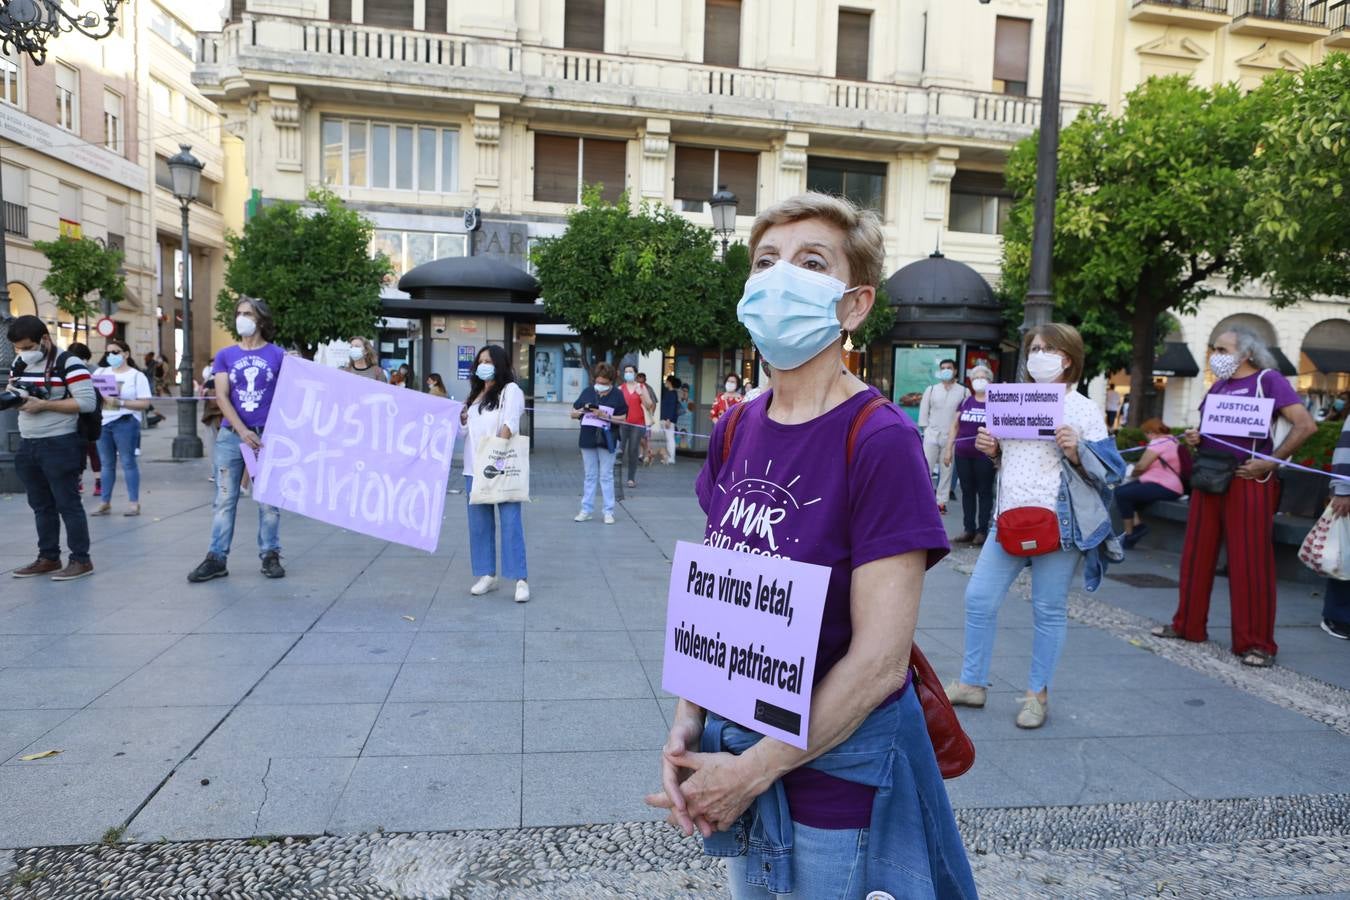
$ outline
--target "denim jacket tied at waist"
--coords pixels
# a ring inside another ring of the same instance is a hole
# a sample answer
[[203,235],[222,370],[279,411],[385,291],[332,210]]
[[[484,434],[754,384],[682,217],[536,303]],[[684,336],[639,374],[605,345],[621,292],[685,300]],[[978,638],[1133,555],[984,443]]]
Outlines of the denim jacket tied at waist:
[[1117,449],[1113,437],[1096,441],[1084,441],[1079,444],[1080,467],[1075,467],[1065,458],[1061,458],[1061,482],[1056,505],[1060,528],[1061,546],[1064,550],[1077,549],[1085,554],[1084,585],[1087,592],[1094,592],[1099,586],[1109,563],[1118,563],[1124,559],[1123,548],[1113,526],[1111,512],[1115,505],[1111,488],[1123,480],[1126,464]]

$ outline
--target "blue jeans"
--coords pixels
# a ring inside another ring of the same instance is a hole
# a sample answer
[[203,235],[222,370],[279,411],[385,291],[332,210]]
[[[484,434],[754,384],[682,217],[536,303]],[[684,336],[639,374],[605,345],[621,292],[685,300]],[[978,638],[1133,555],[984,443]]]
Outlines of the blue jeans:
[[[245,468],[240,448],[240,438],[232,429],[222,428],[218,432],[214,452],[216,471],[216,494],[213,506],[213,520],[209,554],[223,560],[227,557],[232,543],[240,485]],[[259,503],[258,549],[260,558],[271,552],[280,552],[279,536],[280,508]]]
[[1067,631],[1067,596],[1070,583],[1082,556],[1082,552],[1058,550],[1034,557],[1012,556],[998,542],[996,525],[984,546],[968,583],[965,598],[966,617],[964,658],[960,682],[974,686],[987,686],[996,632],[997,613],[1011,585],[1023,568],[1030,564],[1032,571],[1032,598],[1034,631],[1028,689],[1034,693],[1048,688],[1062,650]]
[[777,900],[781,898],[805,898],[815,900],[861,900],[868,892],[863,880],[868,844],[868,829],[820,829],[793,822],[793,892],[786,894],[773,894],[766,887],[746,884],[747,857],[743,855],[727,859],[728,883],[732,900]]
[[1158,483],[1137,481],[1131,481],[1116,486],[1114,490],[1114,498],[1121,517],[1126,520],[1132,520],[1139,507],[1160,500],[1176,500],[1180,495]]
[[110,504],[116,482],[116,466],[120,455],[126,480],[129,502],[138,504],[140,477],[137,452],[140,445],[141,425],[134,415],[124,415],[104,425],[97,444],[102,472],[102,499],[104,504]]
[[22,438],[15,456],[15,465],[18,477],[25,488],[28,502],[34,514],[38,540],[38,554],[41,559],[60,561],[60,524],[65,523],[70,562],[89,563],[90,539],[86,515],[77,488],[89,443],[73,432],[61,436],[35,439]]
[[614,453],[605,448],[581,448],[584,467],[584,486],[581,501],[581,512],[591,514],[594,510],[594,497],[598,480],[603,496],[603,513],[612,514],[615,506],[613,465]]
[[[471,555],[472,574],[476,577],[497,575],[496,520],[500,516],[501,542],[501,573],[504,578],[515,580],[527,580],[526,555],[520,502],[495,504],[467,504],[468,532]],[[473,476],[465,475],[465,498],[472,496]]]

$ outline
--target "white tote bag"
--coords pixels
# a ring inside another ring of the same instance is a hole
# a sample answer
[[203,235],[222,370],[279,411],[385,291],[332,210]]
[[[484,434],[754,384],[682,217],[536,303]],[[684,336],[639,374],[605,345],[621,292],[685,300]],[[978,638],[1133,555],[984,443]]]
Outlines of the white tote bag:
[[529,438],[513,433],[511,438],[498,437],[501,427],[501,407],[499,406],[498,426],[490,435],[483,438],[475,445],[473,483],[469,500],[470,504],[494,504],[510,502],[529,502]]
[[1329,506],[1309,532],[1299,551],[1299,559],[1317,574],[1336,580],[1350,580],[1350,516],[1334,517]]

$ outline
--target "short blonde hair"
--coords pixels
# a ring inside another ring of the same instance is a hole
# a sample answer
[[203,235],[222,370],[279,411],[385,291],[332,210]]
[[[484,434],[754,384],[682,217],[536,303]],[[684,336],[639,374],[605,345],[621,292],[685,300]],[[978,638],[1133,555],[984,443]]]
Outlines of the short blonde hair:
[[880,284],[884,265],[885,251],[884,236],[879,219],[873,211],[861,209],[847,199],[818,192],[807,192],[787,199],[761,212],[753,224],[750,237],[750,253],[753,260],[756,249],[766,232],[773,226],[811,219],[819,219],[834,225],[844,232],[843,251],[849,266],[850,287],[861,285],[876,287]]
[[1069,359],[1069,365],[1063,377],[1064,383],[1074,383],[1080,380],[1084,369],[1085,351],[1083,339],[1079,331],[1073,326],[1061,323],[1047,323],[1030,328],[1023,338],[1022,351],[1024,360],[1029,354],[1029,349],[1035,338],[1040,337],[1045,345],[1066,355]]

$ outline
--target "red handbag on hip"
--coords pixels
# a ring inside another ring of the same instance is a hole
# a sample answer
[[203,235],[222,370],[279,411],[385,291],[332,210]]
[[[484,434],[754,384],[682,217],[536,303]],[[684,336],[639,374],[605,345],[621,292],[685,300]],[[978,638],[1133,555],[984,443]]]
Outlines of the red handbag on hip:
[[1025,506],[1011,509],[999,514],[996,520],[997,538],[1003,549],[1012,556],[1032,557],[1046,554],[1060,548],[1060,535],[1056,513],[1043,507]]

